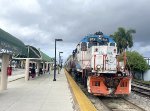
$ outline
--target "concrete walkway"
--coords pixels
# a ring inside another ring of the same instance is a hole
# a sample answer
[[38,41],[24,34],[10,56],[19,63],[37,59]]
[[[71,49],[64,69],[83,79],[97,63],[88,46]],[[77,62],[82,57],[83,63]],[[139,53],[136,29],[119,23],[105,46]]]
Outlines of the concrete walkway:
[[67,80],[63,70],[62,69],[61,73],[56,75],[56,77],[57,81],[53,81],[53,74],[46,74],[31,80],[27,82],[26,83],[24,79],[21,79],[8,83],[8,90],[1,92],[0,93],[0,111],[73,111],[73,105],[72,101],[73,101],[71,92],[70,92]]

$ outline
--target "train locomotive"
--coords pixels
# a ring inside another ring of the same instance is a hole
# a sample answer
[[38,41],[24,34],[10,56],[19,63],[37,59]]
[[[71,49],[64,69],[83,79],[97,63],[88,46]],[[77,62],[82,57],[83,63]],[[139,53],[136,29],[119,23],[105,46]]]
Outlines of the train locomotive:
[[129,95],[131,91],[131,74],[127,67],[126,66],[126,55],[124,52],[124,60],[122,61],[119,60],[119,56],[117,52],[117,45],[113,39],[109,36],[104,35],[102,32],[98,32],[94,34],[90,34],[84,37],[77,45],[75,51],[74,49],[72,55],[70,55],[65,63],[66,70],[70,72],[74,77],[76,81],[81,81],[88,91],[90,93],[97,96],[122,96]]

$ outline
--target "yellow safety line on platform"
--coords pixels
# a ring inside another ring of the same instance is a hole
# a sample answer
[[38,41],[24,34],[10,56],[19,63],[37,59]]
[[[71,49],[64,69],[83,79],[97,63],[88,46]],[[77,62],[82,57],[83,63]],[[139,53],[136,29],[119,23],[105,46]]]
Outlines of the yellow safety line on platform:
[[95,107],[87,97],[82,91],[76,83],[65,69],[65,73],[68,80],[71,88],[73,92],[76,99],[76,101],[77,101],[81,111],[97,111],[97,109]]

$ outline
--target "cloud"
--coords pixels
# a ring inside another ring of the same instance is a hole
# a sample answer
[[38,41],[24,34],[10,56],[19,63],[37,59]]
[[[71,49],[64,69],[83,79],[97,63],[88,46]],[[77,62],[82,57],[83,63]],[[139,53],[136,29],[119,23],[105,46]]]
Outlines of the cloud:
[[[70,54],[77,44],[86,34],[93,33],[100,30],[107,35],[113,34],[120,26],[124,27],[128,29],[132,28],[136,30],[137,33],[133,35],[135,44],[136,44],[134,48],[136,51],[139,47],[144,48],[146,47],[149,52],[149,50],[150,38],[149,39],[150,31],[147,29],[150,29],[150,13],[149,15],[150,9],[149,5],[150,1],[148,0],[112,0],[54,0],[25,0],[27,1],[19,0],[12,0],[14,1],[6,0],[0,0],[0,11],[1,9],[0,18],[0,27],[6,31],[17,37],[27,44],[32,45],[43,50],[51,56],[54,56],[54,38],[62,38],[64,42],[58,43],[57,49],[63,51],[61,50],[65,50],[63,54],[65,58]],[[142,54],[147,53],[141,49],[140,51]]]

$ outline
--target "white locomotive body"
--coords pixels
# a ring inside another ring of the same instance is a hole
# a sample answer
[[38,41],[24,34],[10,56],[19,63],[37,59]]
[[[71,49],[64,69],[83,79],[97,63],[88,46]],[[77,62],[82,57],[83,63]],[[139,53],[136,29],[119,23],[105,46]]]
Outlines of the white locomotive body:
[[80,80],[88,90],[88,92],[93,94],[95,95],[104,96],[108,96],[129,95],[131,91],[131,76],[126,66],[126,64],[125,60],[121,64],[118,60],[117,50],[117,46],[116,44],[111,37],[104,35],[100,32],[98,34],[90,35],[84,37],[79,43],[76,48],[73,52],[72,56],[66,61],[70,63],[70,66],[66,64],[66,67],[70,67],[76,78],[77,81],[79,77],[80,78],[82,78]]

